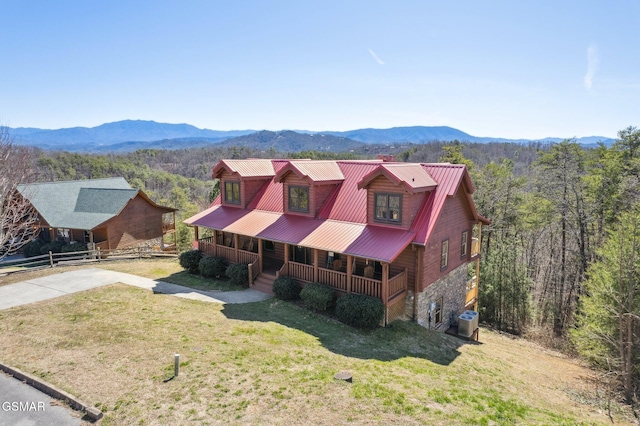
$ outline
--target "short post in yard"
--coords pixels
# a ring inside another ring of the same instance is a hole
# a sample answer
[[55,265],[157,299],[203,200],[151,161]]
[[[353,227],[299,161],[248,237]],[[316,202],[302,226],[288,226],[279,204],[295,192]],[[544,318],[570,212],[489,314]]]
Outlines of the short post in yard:
[[179,368],[180,362],[179,360],[180,356],[179,354],[175,354],[174,357],[174,376],[177,377],[179,373]]

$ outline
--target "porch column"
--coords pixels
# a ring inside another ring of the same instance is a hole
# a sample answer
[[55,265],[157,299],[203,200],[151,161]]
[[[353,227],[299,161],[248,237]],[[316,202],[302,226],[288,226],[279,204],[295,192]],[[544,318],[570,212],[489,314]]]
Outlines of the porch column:
[[257,243],[258,241],[258,246],[259,266],[259,273],[262,273],[263,269],[263,240],[259,238],[258,237]]
[[314,249],[313,254],[313,270],[314,282],[318,282],[318,270],[319,256],[318,249]]
[[93,231],[91,230],[88,231],[89,237],[89,241],[88,250],[92,250],[92,253],[91,258],[94,259],[96,258],[96,248],[94,242],[94,238]]
[[382,266],[382,295],[384,306],[385,311],[384,318],[384,322],[386,326],[387,320],[387,313],[389,294],[389,264],[383,261]]
[[476,301],[474,305],[474,310],[478,312],[478,305],[479,307],[478,300],[480,280],[480,259],[476,259]]
[[[173,215],[173,243],[174,249],[177,253],[178,252],[177,239],[176,217],[176,212],[174,210]],[[164,250],[164,236],[163,234],[162,245],[162,249],[160,250]]]
[[199,239],[199,228],[200,227],[196,226],[194,228],[194,240],[197,242]]
[[351,292],[352,271],[352,269],[353,257],[349,254],[347,257],[346,269],[347,267],[347,273],[346,290],[347,294],[350,294]]
[[284,243],[284,262],[286,265],[289,261],[289,245],[288,243]]
[[236,232],[236,234],[234,234],[234,247],[235,259],[235,263],[238,263],[239,261],[239,236]]
[[217,243],[218,230],[213,230],[212,244],[213,250],[213,256],[218,256]]
[[416,254],[415,271],[413,295],[413,320],[417,320],[417,305],[418,295],[421,289],[422,278],[423,274],[423,264],[424,252],[421,247],[417,247],[415,252]]
[[50,240],[51,242],[55,241],[55,232],[54,228],[49,228]]

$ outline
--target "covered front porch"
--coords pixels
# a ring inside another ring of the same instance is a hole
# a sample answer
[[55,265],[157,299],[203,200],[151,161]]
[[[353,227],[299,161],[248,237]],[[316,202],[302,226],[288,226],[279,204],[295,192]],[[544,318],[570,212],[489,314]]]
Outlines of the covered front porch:
[[371,296],[382,300],[386,308],[385,323],[389,322],[403,314],[405,308],[404,304],[409,282],[409,270],[399,264],[364,258],[351,255],[277,241],[214,230],[206,230],[212,232],[211,236],[200,238],[196,232],[197,247],[207,255],[218,256],[231,263],[244,263],[248,265],[250,286],[261,273],[272,277],[289,276],[304,284],[314,282],[322,283],[331,286],[340,295],[353,293]]

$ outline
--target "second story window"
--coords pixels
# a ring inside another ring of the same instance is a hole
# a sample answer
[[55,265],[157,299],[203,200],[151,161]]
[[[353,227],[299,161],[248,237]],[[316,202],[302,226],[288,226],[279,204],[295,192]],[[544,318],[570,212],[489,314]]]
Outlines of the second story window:
[[443,240],[441,244],[441,256],[440,265],[441,269],[445,269],[448,265],[449,244],[449,240]]
[[398,194],[375,193],[375,208],[374,219],[379,222],[397,223],[401,222],[402,199],[402,195]]
[[461,257],[465,257],[467,255],[468,235],[468,231],[464,231],[462,232],[461,243]]
[[240,204],[240,182],[234,181],[226,181],[224,188],[224,199],[226,203],[235,204]]
[[289,188],[289,211],[309,212],[309,187],[291,186]]

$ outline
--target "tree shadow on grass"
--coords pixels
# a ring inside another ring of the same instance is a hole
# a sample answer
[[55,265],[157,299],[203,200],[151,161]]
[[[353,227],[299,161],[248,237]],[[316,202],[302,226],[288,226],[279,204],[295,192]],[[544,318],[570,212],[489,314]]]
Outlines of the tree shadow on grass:
[[180,271],[159,279],[158,280],[191,288],[203,291],[237,291],[244,290],[244,288],[230,283],[229,279],[224,277],[220,278],[207,278],[197,274],[192,274],[186,271]]
[[373,330],[359,330],[341,323],[333,319],[313,312],[291,303],[272,299],[262,302],[243,304],[226,304],[222,311],[226,318],[247,321],[274,322],[290,328],[296,329],[316,337],[325,348],[337,354],[360,359],[373,359],[381,361],[391,361],[407,357],[422,358],[441,365],[450,365],[460,354],[458,347],[469,342],[441,333],[426,329],[413,322],[395,321],[385,328],[381,327]]

